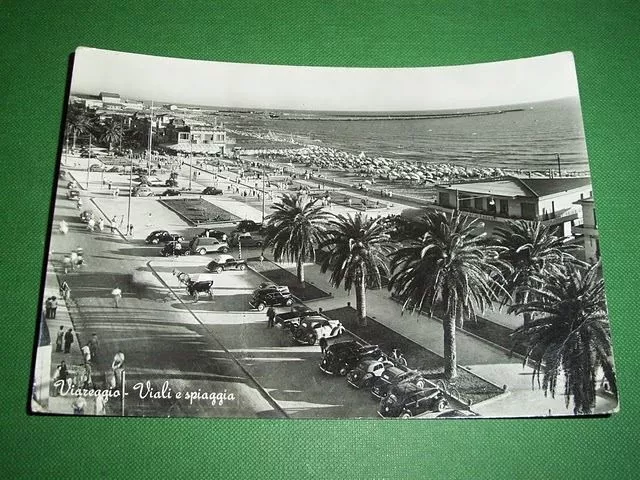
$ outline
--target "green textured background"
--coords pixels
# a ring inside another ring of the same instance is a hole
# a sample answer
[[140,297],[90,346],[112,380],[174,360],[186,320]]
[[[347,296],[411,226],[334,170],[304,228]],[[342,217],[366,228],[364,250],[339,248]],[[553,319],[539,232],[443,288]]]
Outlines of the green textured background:
[[[3,250],[0,259],[2,303],[0,402],[1,471],[4,477],[178,476],[185,478],[439,478],[577,478],[582,477],[637,478],[639,465],[637,356],[638,334],[638,178],[640,171],[638,112],[640,9],[635,1],[359,1],[268,2],[172,1],[34,1],[0,0],[0,156],[2,163],[0,181]],[[65,90],[69,55],[78,45],[151,54],[210,60],[280,64],[389,67],[445,65],[508,59],[569,50],[575,53],[598,213],[621,396],[621,413],[609,419],[499,420],[434,422],[213,420],[29,417],[26,410],[40,279]]]

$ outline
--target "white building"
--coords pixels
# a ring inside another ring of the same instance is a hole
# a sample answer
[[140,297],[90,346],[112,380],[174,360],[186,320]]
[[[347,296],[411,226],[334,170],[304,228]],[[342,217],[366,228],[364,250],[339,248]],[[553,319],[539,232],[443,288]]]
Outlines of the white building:
[[461,210],[473,217],[500,223],[512,219],[536,220],[545,224],[558,226],[558,234],[569,237],[572,233],[572,226],[582,220],[582,209],[576,205],[577,201],[592,196],[591,180],[587,177],[573,178],[522,178],[506,176],[488,180],[484,179],[436,186],[437,203],[434,208],[445,211]]

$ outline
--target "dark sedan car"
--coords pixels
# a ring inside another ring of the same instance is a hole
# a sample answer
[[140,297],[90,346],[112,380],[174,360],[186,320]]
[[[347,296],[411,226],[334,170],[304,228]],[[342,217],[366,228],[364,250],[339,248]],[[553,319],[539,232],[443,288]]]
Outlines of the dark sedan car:
[[378,409],[378,414],[383,417],[391,417],[408,418],[431,411],[443,412],[449,404],[442,390],[434,388],[421,389],[413,384],[403,383],[392,388],[387,396],[381,400]]
[[287,286],[272,285],[264,288],[259,288],[254,291],[252,298],[249,303],[251,307],[255,308],[260,311],[264,310],[265,307],[270,306],[289,306],[293,304],[294,300]]
[[179,190],[173,189],[168,189],[161,193],[161,196],[181,196],[181,192]]
[[166,243],[159,253],[164,256],[178,256],[187,255],[187,256],[191,254],[188,244],[184,244],[178,241],[171,241]]
[[263,225],[252,220],[242,220],[237,224],[236,229],[239,232],[257,232],[262,229]]
[[359,362],[367,358],[383,360],[386,356],[377,345],[362,345],[355,341],[349,341],[331,344],[326,350],[323,358],[320,364],[320,369],[324,372],[331,375],[337,374],[344,376],[351,370],[357,366]]
[[220,189],[212,187],[206,187],[202,192],[203,195],[222,195],[223,193],[224,192]]
[[221,242],[226,242],[228,238],[227,234],[224,232],[217,230],[209,229],[205,229],[204,231],[198,234],[197,233],[197,237],[204,238],[214,238],[220,241]]
[[146,237],[145,242],[149,244],[153,244],[164,243],[175,241],[181,242],[185,239],[181,235],[169,232],[165,230],[157,230],[152,232]]
[[276,325],[280,324],[284,328],[291,330],[293,330],[298,327],[301,321],[306,317],[320,315],[317,311],[309,309],[308,307],[299,307],[293,311],[280,313],[276,315],[275,320]]
[[423,373],[418,370],[412,370],[398,365],[394,365],[387,368],[376,381],[373,386],[371,392],[375,397],[380,398],[385,397],[392,386],[406,382],[411,383],[421,388],[423,388],[431,383],[427,381]]
[[231,255],[225,254],[221,254],[214,257],[212,261],[207,265],[206,269],[210,272],[215,272],[220,273],[225,270],[239,270],[244,271],[247,267],[246,260],[242,259],[236,259]]

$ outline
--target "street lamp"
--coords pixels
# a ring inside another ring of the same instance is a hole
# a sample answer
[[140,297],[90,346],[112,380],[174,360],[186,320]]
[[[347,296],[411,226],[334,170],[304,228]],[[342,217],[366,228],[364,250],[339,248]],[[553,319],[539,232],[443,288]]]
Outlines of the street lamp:
[[192,189],[192,171],[193,151],[192,146],[193,142],[193,138],[192,137],[191,132],[189,132],[190,156],[189,169],[189,191],[193,190]]
[[260,223],[264,224],[265,216],[265,160],[263,157],[262,168],[262,222]]
[[89,151],[87,159],[87,168],[86,183],[86,187],[87,191],[89,187],[89,182],[90,164],[92,149],[92,135],[90,132],[89,137],[90,135],[89,147]]

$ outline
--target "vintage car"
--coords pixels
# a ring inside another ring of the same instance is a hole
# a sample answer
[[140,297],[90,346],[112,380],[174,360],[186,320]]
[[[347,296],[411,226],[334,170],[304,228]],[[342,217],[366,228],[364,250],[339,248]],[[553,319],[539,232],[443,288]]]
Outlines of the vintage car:
[[80,198],[80,194],[79,190],[73,189],[71,189],[67,191],[66,195],[67,199],[72,200],[77,200]]
[[186,289],[188,294],[194,298],[197,303],[200,295],[204,293],[208,294],[211,300],[213,299],[214,293],[213,289],[214,283],[213,277],[208,274],[201,274],[197,275],[190,276],[186,283]]
[[169,232],[165,230],[157,230],[152,232],[145,238],[145,243],[149,244],[153,244],[164,243],[175,241],[181,242],[185,239],[181,235]]
[[212,187],[206,187],[202,192],[203,195],[222,195],[223,193],[224,192],[220,189]]
[[343,376],[356,367],[360,361],[370,358],[380,360],[386,359],[386,356],[377,345],[363,345],[355,341],[349,341],[335,343],[327,347],[323,358],[320,364],[320,369],[324,372],[331,375],[336,374]]
[[213,252],[226,253],[229,251],[229,246],[226,242],[222,242],[215,238],[201,237],[194,237],[190,242],[189,246],[192,253],[196,253],[202,255]]
[[161,255],[165,256],[173,256],[190,255],[191,253],[189,249],[188,244],[184,244],[178,241],[171,241],[166,243],[160,251]]
[[247,267],[246,260],[242,259],[235,259],[232,255],[226,254],[219,254],[221,255],[214,256],[212,261],[205,268],[210,272],[215,272],[220,273],[224,270],[228,270],[232,269],[237,270],[245,270]]
[[438,388],[432,388],[422,389],[411,383],[403,383],[393,387],[385,398],[381,399],[377,412],[382,417],[391,417],[408,418],[431,411],[443,412],[449,405],[443,391]]
[[218,230],[209,229],[205,229],[204,231],[198,234],[197,233],[197,237],[204,238],[214,238],[221,242],[226,242],[228,238],[226,233]]
[[309,316],[300,321],[299,326],[293,330],[293,338],[299,343],[309,345],[315,345],[320,338],[332,338],[344,333],[345,329],[339,320],[329,319],[318,315],[316,316]]
[[147,185],[146,184],[142,184],[134,189],[133,194],[133,196],[140,197],[146,197],[153,196],[154,194],[153,190]]
[[67,189],[76,189],[78,188],[78,184],[73,180],[72,180],[67,183]]
[[230,244],[232,246],[236,246],[239,242],[242,247],[259,247],[263,245],[264,241],[263,237],[255,233],[253,234],[249,232],[236,232],[231,235]]
[[268,306],[291,306],[294,301],[293,297],[287,286],[270,285],[264,288],[259,288],[254,291],[252,298],[249,303],[251,307],[261,311]]
[[100,164],[93,164],[89,167],[89,171],[92,172],[101,172],[105,170],[105,169],[104,165]]
[[347,382],[352,386],[358,389],[363,388],[370,388],[378,377],[380,377],[386,368],[393,366],[393,363],[387,360],[365,359],[360,362],[356,368],[350,371],[347,375]]
[[412,370],[400,365],[392,365],[385,369],[381,376],[375,381],[371,390],[372,395],[378,398],[384,398],[392,386],[404,383],[411,383],[421,388],[431,385],[431,383],[425,378],[425,374],[418,370]]
[[252,220],[241,220],[236,227],[236,231],[241,232],[257,232],[262,229],[263,225]]
[[320,313],[307,307],[296,307],[293,311],[278,313],[275,318],[275,325],[281,325],[282,327],[293,331],[300,323],[304,318],[311,316],[319,315]]
[[167,189],[160,194],[160,196],[181,196],[181,192],[179,190],[173,189]]

